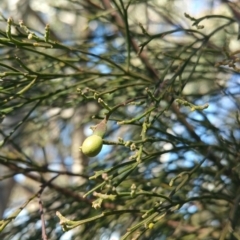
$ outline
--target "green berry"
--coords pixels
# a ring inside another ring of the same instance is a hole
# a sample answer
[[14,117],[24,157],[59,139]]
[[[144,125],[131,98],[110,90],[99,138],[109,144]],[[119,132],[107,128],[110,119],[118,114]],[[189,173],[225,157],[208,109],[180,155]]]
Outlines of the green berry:
[[92,135],[88,137],[87,137],[83,143],[81,149],[81,150],[83,153],[85,155],[89,157],[93,157],[97,155],[101,150],[103,145],[103,141],[101,137],[97,135]]

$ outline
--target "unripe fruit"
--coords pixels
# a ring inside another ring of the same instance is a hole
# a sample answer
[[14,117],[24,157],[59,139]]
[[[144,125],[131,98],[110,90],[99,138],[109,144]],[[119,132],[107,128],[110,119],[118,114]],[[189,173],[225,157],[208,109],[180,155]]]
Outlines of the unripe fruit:
[[97,135],[92,135],[88,137],[84,140],[84,141],[82,145],[81,150],[83,153],[85,155],[89,157],[93,157],[97,155],[101,150],[103,145],[103,141],[101,137]]

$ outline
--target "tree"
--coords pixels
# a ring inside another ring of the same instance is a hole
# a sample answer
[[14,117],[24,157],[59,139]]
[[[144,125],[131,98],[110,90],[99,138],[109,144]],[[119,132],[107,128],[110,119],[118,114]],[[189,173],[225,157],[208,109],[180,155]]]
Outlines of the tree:
[[[202,5],[196,6],[196,1],[139,1],[109,0],[63,1],[55,3],[51,1],[33,1],[21,0],[18,7],[11,6],[12,15],[5,9],[2,15],[0,44],[1,48],[0,74],[2,83],[0,88],[1,108],[1,191],[3,198],[1,205],[1,239],[53,239],[240,239],[239,214],[240,191],[239,118],[240,102],[239,59],[238,24],[238,4],[225,1],[202,1]],[[83,154],[79,149],[86,137],[93,134],[98,135],[103,139],[103,148],[97,156],[90,158]]]

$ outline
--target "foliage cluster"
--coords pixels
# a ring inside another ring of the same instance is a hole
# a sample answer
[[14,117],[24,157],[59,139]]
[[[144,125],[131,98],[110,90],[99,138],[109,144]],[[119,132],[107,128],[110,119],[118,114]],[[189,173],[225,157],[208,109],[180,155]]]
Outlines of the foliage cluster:
[[[0,70],[1,128],[0,181],[11,190],[11,199],[7,200],[10,213],[6,211],[0,226],[2,239],[68,239],[109,239],[114,237],[123,239],[240,239],[239,214],[240,192],[240,122],[239,113],[240,109],[239,48],[237,40],[236,19],[228,12],[219,13],[209,5],[208,12],[199,17],[188,12],[184,14],[177,1],[127,1],[121,0],[73,1],[44,2],[58,17],[65,16],[61,24],[50,19],[48,25],[44,22],[46,17],[35,11],[29,0],[25,2],[27,11],[32,13],[31,17],[20,20],[2,15],[0,35]],[[98,156],[91,158],[84,156],[79,149],[91,126],[107,123],[107,129],[103,138],[103,147]],[[230,5],[217,1],[226,11]],[[37,22],[43,23],[45,27],[37,27]],[[69,236],[63,231],[69,231]]]

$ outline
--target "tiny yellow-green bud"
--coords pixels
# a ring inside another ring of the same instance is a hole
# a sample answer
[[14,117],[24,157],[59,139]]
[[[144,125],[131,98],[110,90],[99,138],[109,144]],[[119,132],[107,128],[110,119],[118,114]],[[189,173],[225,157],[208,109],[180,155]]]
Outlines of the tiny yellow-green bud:
[[92,135],[88,137],[84,140],[84,141],[82,145],[81,150],[83,153],[85,155],[89,157],[93,157],[97,155],[98,155],[101,150],[103,145],[103,141],[101,137],[97,135]]
[[148,228],[151,229],[154,227],[154,222],[153,224],[152,222],[148,224]]

